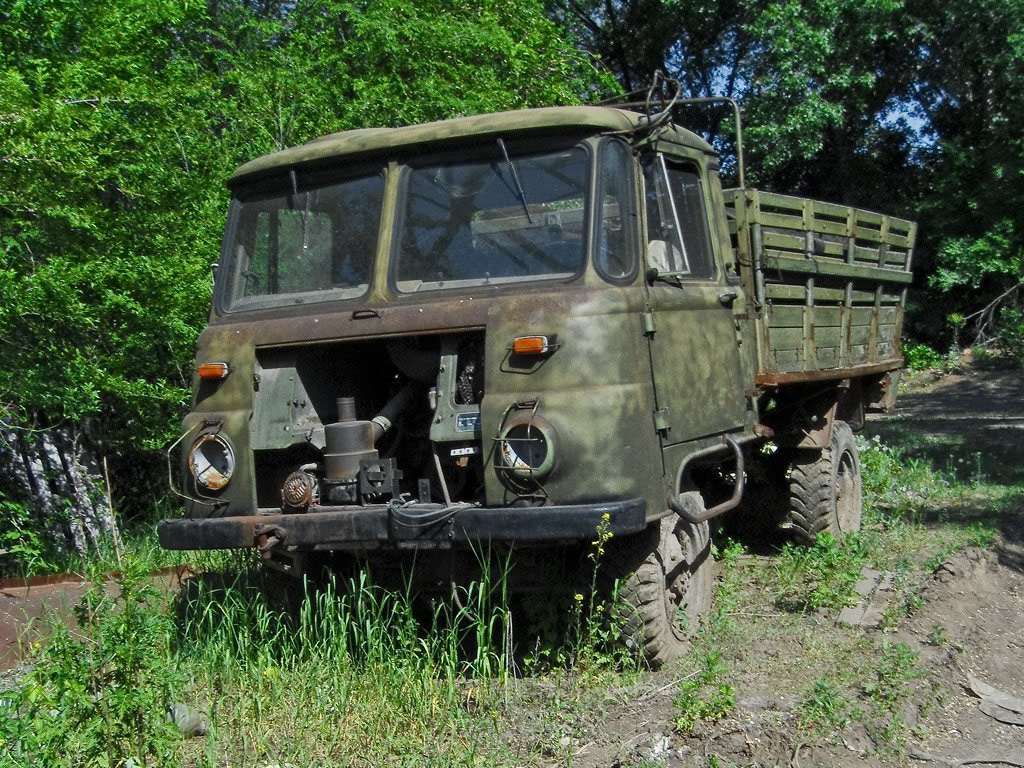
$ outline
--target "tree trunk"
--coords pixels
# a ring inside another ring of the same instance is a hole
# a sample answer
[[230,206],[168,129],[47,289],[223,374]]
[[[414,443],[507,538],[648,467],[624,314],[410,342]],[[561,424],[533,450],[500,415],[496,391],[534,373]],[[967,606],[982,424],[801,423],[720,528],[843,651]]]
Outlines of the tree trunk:
[[95,452],[78,429],[71,427],[44,429],[14,426],[10,422],[0,421],[0,497],[26,504],[37,523],[36,530],[47,533],[58,549],[84,555],[91,549],[96,549],[104,538],[110,537],[119,548],[119,534]]

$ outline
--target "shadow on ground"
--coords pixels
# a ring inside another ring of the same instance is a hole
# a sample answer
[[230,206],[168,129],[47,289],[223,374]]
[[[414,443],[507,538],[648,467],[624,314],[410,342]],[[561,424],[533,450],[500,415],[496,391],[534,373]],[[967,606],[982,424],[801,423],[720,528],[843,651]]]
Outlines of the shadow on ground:
[[976,524],[999,530],[1000,537],[993,547],[1001,564],[1024,573],[1024,371],[974,363],[965,372],[943,375],[918,374],[899,398],[894,413],[871,417],[863,433],[868,438],[878,435],[883,444],[898,449],[907,460],[922,461],[945,477],[972,487],[990,490],[964,494],[962,501],[945,499],[940,507],[924,506],[916,514],[921,523],[951,523],[965,527]]
[[934,468],[964,482],[979,482],[1010,486],[1024,484],[1024,371],[977,366],[969,374],[952,374],[936,377],[920,373],[908,390],[901,393],[894,413],[873,417],[863,431],[868,438],[878,434],[884,444],[900,449],[909,458],[927,461]]

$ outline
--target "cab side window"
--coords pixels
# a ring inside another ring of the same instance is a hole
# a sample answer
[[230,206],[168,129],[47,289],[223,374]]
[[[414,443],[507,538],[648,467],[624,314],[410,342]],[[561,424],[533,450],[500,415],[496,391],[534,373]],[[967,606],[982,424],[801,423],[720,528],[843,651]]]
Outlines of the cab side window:
[[654,155],[645,164],[645,201],[648,236],[648,266],[663,272],[676,273],[683,277],[695,279],[709,279],[715,276],[714,258],[700,172],[695,164],[667,158],[663,155]]

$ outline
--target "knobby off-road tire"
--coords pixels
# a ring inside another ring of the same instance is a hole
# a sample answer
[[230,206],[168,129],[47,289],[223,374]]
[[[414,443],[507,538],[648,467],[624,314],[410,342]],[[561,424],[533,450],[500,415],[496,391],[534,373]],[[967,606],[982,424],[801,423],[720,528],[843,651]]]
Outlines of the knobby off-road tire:
[[617,542],[610,552],[612,573],[619,578],[618,611],[623,620],[623,628],[628,646],[641,650],[651,668],[656,669],[679,657],[686,651],[689,636],[695,632],[702,616],[711,608],[712,564],[709,524],[691,525],[673,513],[648,527],[645,531]]
[[799,451],[793,460],[790,475],[790,520],[794,537],[800,544],[811,545],[820,533],[827,532],[840,540],[844,534],[860,530],[862,510],[862,486],[859,457],[852,431],[846,422],[836,421],[833,426],[830,447],[821,451]]

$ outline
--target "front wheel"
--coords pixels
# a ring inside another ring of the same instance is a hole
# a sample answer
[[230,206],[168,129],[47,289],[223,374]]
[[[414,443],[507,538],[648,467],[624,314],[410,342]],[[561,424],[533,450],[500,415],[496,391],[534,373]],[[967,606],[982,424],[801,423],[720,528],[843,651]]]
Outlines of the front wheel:
[[618,542],[611,554],[613,570],[619,578],[620,609],[627,641],[631,646],[642,650],[650,667],[656,669],[683,655],[687,648],[689,638],[698,628],[701,617],[710,609],[713,565],[708,524],[691,525],[672,513],[639,534]]
[[790,475],[790,520],[795,538],[802,544],[811,545],[820,533],[826,532],[840,540],[844,534],[860,531],[862,511],[862,484],[860,470],[859,454],[851,428],[844,421],[834,421],[830,447],[821,451],[800,451],[793,460]]

